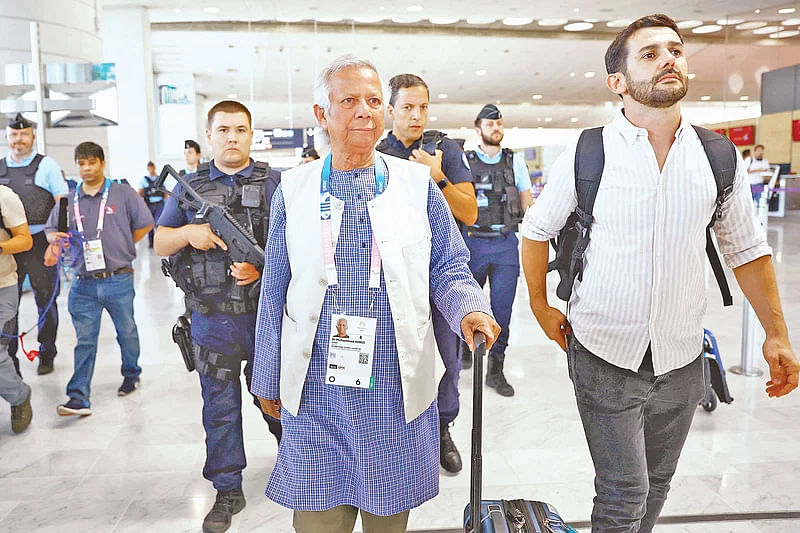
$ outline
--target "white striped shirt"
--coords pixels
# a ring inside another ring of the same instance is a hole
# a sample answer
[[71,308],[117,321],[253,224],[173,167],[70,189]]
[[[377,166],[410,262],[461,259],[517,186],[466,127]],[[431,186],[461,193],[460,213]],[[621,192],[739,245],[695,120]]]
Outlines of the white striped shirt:
[[[716,187],[712,171],[699,138],[687,120],[683,118],[663,168],[659,172],[657,161],[646,130],[632,125],[621,112],[603,131],[605,166],[594,208],[590,243],[585,255],[583,281],[576,280],[569,306],[569,319],[574,335],[588,350],[615,366],[636,371],[642,363],[648,343],[652,344],[653,367],[657,376],[684,366],[701,354],[703,334],[702,322],[706,307],[705,266],[705,230],[715,209]],[[715,223],[714,231],[726,264],[733,268],[772,253],[762,226],[755,216],[745,168],[739,154],[733,192],[724,203],[722,218]],[[577,205],[574,177],[574,148],[563,153],[553,167],[542,193],[526,214],[521,230],[525,238],[542,241],[555,237]]]

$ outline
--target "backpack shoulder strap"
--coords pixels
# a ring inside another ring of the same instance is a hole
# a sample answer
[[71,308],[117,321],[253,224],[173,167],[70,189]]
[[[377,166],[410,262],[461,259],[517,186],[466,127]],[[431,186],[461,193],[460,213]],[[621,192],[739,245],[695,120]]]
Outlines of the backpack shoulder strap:
[[711,237],[711,229],[715,223],[722,215],[722,205],[726,198],[731,194],[736,170],[737,156],[737,149],[729,139],[712,131],[697,126],[693,126],[700,140],[710,164],[715,181],[717,193],[715,211],[706,229],[706,254],[708,258],[721,292],[724,306],[732,306],[732,296],[719,255]]
[[582,131],[577,144],[574,163],[575,186],[577,198],[577,204],[576,212],[583,222],[590,225],[593,219],[592,213],[603,171],[605,159],[603,139],[602,134],[603,126]]

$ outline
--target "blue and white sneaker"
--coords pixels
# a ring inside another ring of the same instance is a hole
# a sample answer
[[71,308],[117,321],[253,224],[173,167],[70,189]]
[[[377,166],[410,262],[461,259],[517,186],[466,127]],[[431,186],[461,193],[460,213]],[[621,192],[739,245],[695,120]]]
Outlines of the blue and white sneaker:
[[57,413],[61,416],[72,416],[76,415],[81,416],[88,416],[92,414],[90,407],[84,405],[80,400],[75,399],[71,399],[65,404],[61,404],[57,406]]

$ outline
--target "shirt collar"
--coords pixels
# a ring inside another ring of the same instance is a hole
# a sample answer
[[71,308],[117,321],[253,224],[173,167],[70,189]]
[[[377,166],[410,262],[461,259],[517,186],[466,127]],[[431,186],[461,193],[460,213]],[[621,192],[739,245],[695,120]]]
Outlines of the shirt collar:
[[480,145],[475,148],[476,153],[480,158],[483,161],[488,164],[494,164],[499,163],[502,156],[502,149],[494,156],[490,156],[481,149]]
[[[83,180],[77,184],[77,189],[79,193],[79,198],[87,197],[87,196],[91,197],[95,197],[101,194],[107,182],[110,187],[111,183],[108,177],[104,177],[105,180],[103,186],[93,195],[89,195],[84,191],[83,186]],[[110,188],[108,193],[110,194]]]
[[28,166],[33,160],[37,153],[38,152],[34,148],[30,155],[25,158],[21,163],[18,163],[12,159],[10,150],[6,157],[7,166],[13,167],[17,167]]
[[243,178],[247,178],[251,176],[254,168],[254,160],[250,157],[250,162],[248,166],[232,175],[226,174],[220,170],[216,167],[213,160],[209,164],[210,167],[209,172],[209,179],[213,181],[214,180],[224,177],[228,177],[239,176]]
[[390,143],[395,147],[401,150],[411,152],[415,147],[418,147],[419,139],[415,141],[408,147],[405,146],[403,142],[398,139],[393,133],[393,131],[390,131],[386,139]]
[[[620,110],[610,125],[617,130],[623,137],[627,144],[630,144],[637,140],[639,137],[648,138],[648,133],[646,129],[635,126],[625,117],[623,110]],[[681,115],[681,122],[675,134],[675,139],[680,143],[683,139],[687,128],[692,129],[689,122],[684,115]]]

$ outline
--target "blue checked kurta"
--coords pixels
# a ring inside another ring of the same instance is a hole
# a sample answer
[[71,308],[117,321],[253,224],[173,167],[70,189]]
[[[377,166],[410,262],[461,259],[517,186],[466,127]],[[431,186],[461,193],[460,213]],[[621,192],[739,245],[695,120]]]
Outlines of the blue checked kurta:
[[[366,203],[375,197],[374,167],[352,171],[331,170],[331,194],[345,202],[336,255],[339,283],[336,309],[330,287],[326,292],[297,417],[282,409],[283,436],[276,463],[265,493],[275,502],[295,510],[318,511],[349,504],[376,515],[389,516],[418,506],[438,493],[439,461],[439,422],[435,400],[423,414],[406,424],[395,335],[383,273],[380,291],[367,289],[372,235]],[[262,295],[257,326],[252,393],[271,400],[279,397],[281,321],[291,274],[286,245],[286,217],[282,189],[278,189],[273,200]],[[467,268],[469,254],[440,191],[431,181],[428,196],[428,212],[432,235],[430,295],[454,329],[459,330],[461,319],[472,310],[490,313],[489,305]],[[331,313],[377,317],[373,390],[326,385],[325,380]],[[373,313],[368,309],[371,296],[376,292]]]

